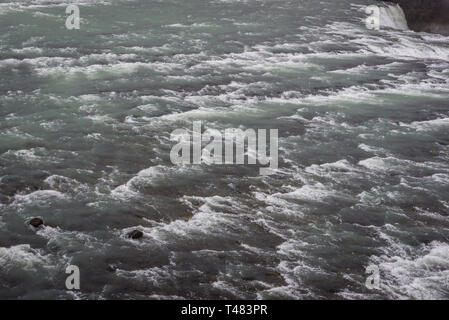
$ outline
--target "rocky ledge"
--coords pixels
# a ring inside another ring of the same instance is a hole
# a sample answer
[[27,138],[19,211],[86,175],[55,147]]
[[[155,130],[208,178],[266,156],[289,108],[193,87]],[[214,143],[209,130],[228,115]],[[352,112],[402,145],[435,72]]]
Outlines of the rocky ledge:
[[437,33],[445,35],[449,35],[449,0],[388,0],[388,2],[398,3],[404,11],[410,30]]

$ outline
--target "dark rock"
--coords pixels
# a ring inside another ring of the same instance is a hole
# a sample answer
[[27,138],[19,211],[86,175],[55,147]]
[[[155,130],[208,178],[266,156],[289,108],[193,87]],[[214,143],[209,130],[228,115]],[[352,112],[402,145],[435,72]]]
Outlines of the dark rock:
[[139,239],[143,237],[143,233],[141,231],[137,230],[132,230],[134,231],[129,232],[127,235],[128,238],[135,239]]
[[43,220],[39,218],[34,218],[29,221],[29,224],[35,228],[37,228],[44,224]]

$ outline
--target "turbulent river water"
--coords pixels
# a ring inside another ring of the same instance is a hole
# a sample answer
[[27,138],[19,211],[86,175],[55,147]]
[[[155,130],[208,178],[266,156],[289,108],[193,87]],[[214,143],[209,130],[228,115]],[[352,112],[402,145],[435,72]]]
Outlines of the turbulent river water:
[[[0,298],[41,299],[209,299],[280,299],[449,298],[449,38],[434,34],[416,33],[403,28],[371,30],[365,26],[367,0],[245,0],[78,1],[82,23],[79,30],[66,30],[66,6],[73,1],[43,0],[0,1]],[[271,176],[261,176],[256,165],[175,165],[170,161],[171,131],[181,128],[190,129],[195,120],[202,120],[203,129],[256,128],[279,129],[279,169]],[[77,265],[81,272],[81,291],[66,290],[66,266]],[[380,289],[370,289],[365,286],[368,264],[380,268]],[[33,217],[41,217],[46,225],[35,231],[26,223]],[[142,240],[127,239],[126,234],[135,228],[143,232]]]

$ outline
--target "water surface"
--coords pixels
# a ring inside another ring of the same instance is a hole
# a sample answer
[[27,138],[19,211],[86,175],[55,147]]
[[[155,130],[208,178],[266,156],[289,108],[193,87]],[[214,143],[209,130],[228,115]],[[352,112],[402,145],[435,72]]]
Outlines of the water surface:
[[[81,30],[66,30],[65,0],[0,1],[0,298],[46,299],[200,299],[449,298],[449,37],[393,29],[368,30],[363,21],[368,0],[313,1],[250,0],[78,1],[81,12]],[[201,120],[205,128],[279,128],[279,171],[268,177],[260,176],[257,166],[173,165],[170,161],[170,133],[177,128],[191,129],[194,120]],[[81,267],[81,291],[65,290],[65,269],[70,263]],[[370,290],[365,287],[365,268],[374,263],[381,271],[381,290]],[[34,232],[26,222],[35,216],[44,218],[47,226]],[[126,239],[126,233],[137,228],[145,234],[141,240]]]

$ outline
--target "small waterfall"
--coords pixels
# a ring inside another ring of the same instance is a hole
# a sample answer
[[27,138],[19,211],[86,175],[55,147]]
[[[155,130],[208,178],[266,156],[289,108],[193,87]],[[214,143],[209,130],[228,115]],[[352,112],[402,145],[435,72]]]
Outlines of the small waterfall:
[[387,5],[380,8],[380,26],[385,28],[385,27],[402,30],[409,30],[407,23],[405,15],[402,9],[399,5]]

